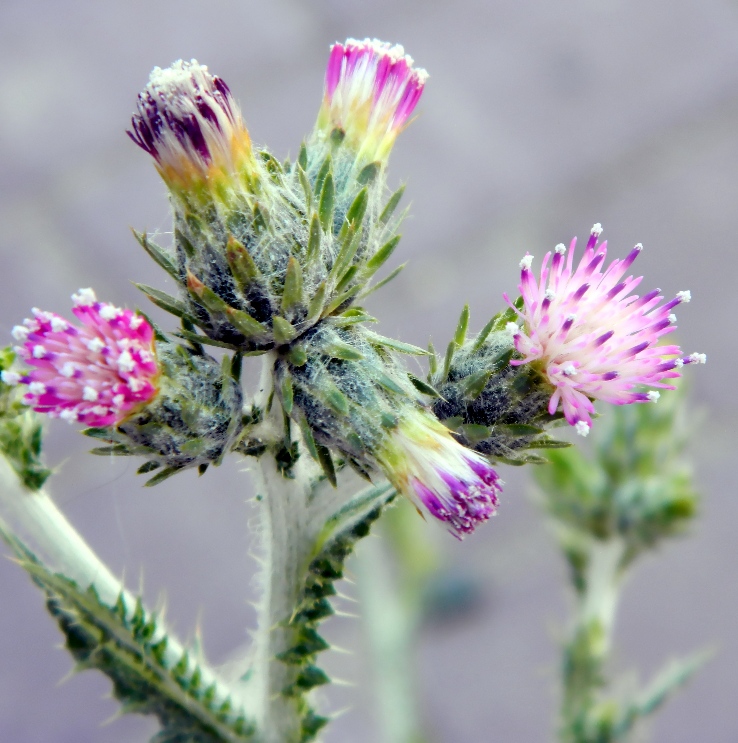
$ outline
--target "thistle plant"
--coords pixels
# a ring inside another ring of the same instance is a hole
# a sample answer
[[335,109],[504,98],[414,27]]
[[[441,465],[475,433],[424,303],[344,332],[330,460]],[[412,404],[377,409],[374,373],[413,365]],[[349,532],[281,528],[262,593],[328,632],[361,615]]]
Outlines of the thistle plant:
[[[134,233],[141,246],[178,286],[176,296],[139,284],[144,295],[173,318],[162,328],[142,313],[99,302],[90,288],[72,295],[78,324],[37,308],[12,332],[18,345],[3,352],[0,429],[4,486],[1,534],[42,591],[78,665],[106,673],[124,710],[157,715],[162,729],[153,741],[300,743],[317,738],[331,714],[319,708],[314,689],[331,682],[317,660],[330,647],[320,633],[350,555],[395,498],[404,495],[428,519],[463,540],[498,512],[503,484],[497,466],[547,462],[539,451],[570,446],[549,433],[564,421],[586,435],[592,425],[594,399],[618,405],[655,402],[685,365],[705,360],[700,354],[684,355],[677,345],[659,345],[660,337],[676,329],[671,309],[690,298],[686,291],[664,304],[658,290],[639,298],[632,293],[641,279],[623,278],[641,247],[603,270],[606,248],[596,224],[577,269],[561,245],[545,258],[539,283],[532,277],[530,255],[521,262],[520,295],[472,337],[467,306],[444,356],[377,333],[363,301],[400,271],[402,266],[375,280],[399,244],[401,189],[391,194],[385,181],[389,156],[399,134],[408,126],[428,78],[399,45],[350,39],[331,48],[317,121],[292,162],[254,145],[227,84],[194,60],[154,70],[137,104],[128,135],[151,158],[169,190],[173,221],[172,246],[159,246],[143,233]],[[148,487],[189,468],[204,473],[230,455],[254,460],[260,522],[254,538],[264,566],[258,625],[249,655],[227,672],[209,667],[193,648],[185,648],[104,566],[41,489],[49,474],[41,459],[42,414],[84,426],[83,433],[98,442],[94,454],[139,457]],[[401,356],[427,357],[429,369],[425,380],[407,372]],[[244,356],[262,357],[259,380],[241,380]]]

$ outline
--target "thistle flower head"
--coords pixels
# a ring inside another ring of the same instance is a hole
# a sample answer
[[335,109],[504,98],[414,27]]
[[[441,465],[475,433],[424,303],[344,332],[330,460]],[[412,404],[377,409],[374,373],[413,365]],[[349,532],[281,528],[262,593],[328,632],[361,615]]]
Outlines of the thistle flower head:
[[179,60],[166,69],[156,68],[151,72],[148,85],[138,96],[137,111],[132,118],[132,129],[127,132],[131,139],[155,159],[159,172],[168,185],[189,188],[197,184],[219,178],[232,179],[252,167],[253,161],[250,137],[241,117],[241,113],[225,82],[195,60],[188,62]]
[[446,523],[450,532],[460,539],[473,532],[477,525],[487,520],[496,513],[502,483],[496,472],[485,458],[459,444],[438,420],[427,414],[414,411],[405,416],[391,436],[379,460],[388,477],[399,490],[436,518]]
[[34,308],[32,317],[13,329],[13,335],[22,345],[16,349],[18,354],[31,369],[28,373],[3,372],[3,380],[9,383],[21,383],[29,387],[23,401],[39,412],[96,427],[116,425],[128,416],[130,412],[157,395],[158,368],[153,346],[154,336],[152,327],[145,319],[129,310],[98,302],[92,289],[83,289],[73,296],[75,306],[72,311],[81,322],[81,327],[74,326],[61,316]]
[[413,67],[413,59],[405,54],[402,46],[369,39],[362,41],[349,39],[343,44],[337,43],[332,46],[326,72],[324,98],[316,126],[328,136],[335,128],[344,131],[346,144],[356,150],[358,159],[373,161],[386,159],[397,135],[405,126],[420,98],[428,75],[425,70]]
[[531,269],[532,256],[527,255],[521,262],[521,281],[519,288],[524,304],[519,314],[524,324],[510,323],[508,329],[513,334],[515,347],[525,358],[511,361],[512,366],[537,361],[555,390],[548,406],[552,415],[561,404],[566,419],[582,435],[589,433],[594,398],[615,404],[658,401],[658,393],[652,388],[675,389],[664,380],[680,376],[678,369],[685,364],[703,362],[703,355],[683,356],[678,345],[657,345],[660,338],[676,330],[673,307],[690,299],[689,292],[679,292],[674,299],[663,304],[659,289],[640,296],[632,294],[643,277],[624,276],[642,249],[638,243],[624,260],[614,260],[604,269],[607,242],[597,244],[602,225],[594,224],[581,261],[574,267],[575,238],[566,257],[566,246],[559,245],[544,257],[539,280],[535,278]]

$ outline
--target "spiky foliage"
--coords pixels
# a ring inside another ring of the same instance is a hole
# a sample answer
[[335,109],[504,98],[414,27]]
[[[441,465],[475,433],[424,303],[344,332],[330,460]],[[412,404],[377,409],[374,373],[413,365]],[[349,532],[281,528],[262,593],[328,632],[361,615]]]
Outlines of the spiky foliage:
[[433,350],[427,382],[413,379],[418,389],[433,397],[433,411],[454,433],[461,443],[498,461],[510,464],[542,463],[547,461],[531,450],[566,447],[568,443],[555,440],[545,430],[556,423],[564,416],[548,414],[547,406],[551,393],[550,386],[533,364],[518,368],[510,363],[516,355],[512,336],[505,328],[515,313],[511,309],[495,315],[476,337],[467,339],[470,314],[467,305],[461,314],[454,337],[449,343],[444,357],[439,359]]
[[571,633],[563,649],[562,675],[563,689],[560,736],[563,743],[612,743],[631,740],[638,723],[651,715],[689,679],[708,657],[703,653],[670,665],[643,691],[625,699],[613,698],[608,668],[617,603],[622,582],[638,557],[670,537],[682,533],[696,514],[697,496],[691,481],[690,466],[684,455],[688,432],[681,391],[665,397],[656,405],[618,407],[605,416],[593,432],[594,456],[588,457],[577,449],[547,454],[552,465],[534,470],[542,491],[541,502],[551,519],[563,553],[569,565],[571,581],[576,595],[576,609]]
[[185,346],[167,341],[160,337],[157,344],[157,355],[160,371],[158,395],[150,404],[115,427],[85,429],[84,434],[108,444],[94,449],[92,453],[105,456],[145,456],[148,460],[138,469],[139,473],[147,473],[159,469],[156,475],[147,481],[147,485],[154,485],[185,468],[198,467],[201,473],[211,464],[219,464],[242,429],[242,392],[239,382],[240,358],[225,358],[222,365],[195,344]]
[[65,637],[66,647],[76,662],[76,670],[97,669],[111,679],[114,697],[120,702],[122,712],[155,715],[161,724],[161,730],[150,743],[249,743],[257,740],[253,723],[231,697],[230,690],[212,676],[192,650],[172,657],[166,630],[157,616],[145,610],[139,598],[133,603],[122,592],[114,606],[104,605],[93,585],[84,591],[71,580],[50,570],[19,540],[0,527],[0,535],[12,549],[20,564],[46,596],[46,607]]

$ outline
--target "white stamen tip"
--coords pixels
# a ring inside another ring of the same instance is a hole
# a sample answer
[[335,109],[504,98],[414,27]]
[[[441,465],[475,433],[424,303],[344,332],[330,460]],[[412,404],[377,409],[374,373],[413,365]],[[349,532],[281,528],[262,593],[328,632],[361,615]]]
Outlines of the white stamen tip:
[[691,301],[691,293],[688,289],[684,291],[677,292],[676,298],[682,303],[687,303]]
[[117,361],[117,365],[120,371],[125,372],[130,372],[134,370],[136,365],[130,352],[127,350],[121,353]]
[[706,364],[706,354],[700,353],[694,353],[689,356],[690,363]]
[[569,365],[564,366],[562,370],[562,373],[566,376],[571,376],[576,375],[577,371],[576,367],[572,364],[567,364]]
[[101,318],[107,321],[111,321],[117,317],[122,313],[122,310],[110,304],[104,304],[100,309],[99,313]]
[[54,316],[51,320],[51,327],[54,332],[64,332],[69,326],[66,320],[60,317]]
[[24,326],[20,325],[15,325],[12,329],[11,333],[13,338],[18,341],[22,343],[26,341],[29,333],[30,329]]
[[97,416],[103,416],[108,415],[110,411],[106,406],[98,405],[91,408],[90,412]]
[[34,358],[39,359],[44,358],[46,354],[46,350],[43,345],[38,345],[34,346],[32,354]]
[[555,246],[554,251],[558,254],[562,255],[566,253],[566,246],[562,243],[560,243]]
[[97,353],[101,351],[105,348],[105,343],[99,338],[94,338],[86,342],[87,347],[92,353]]
[[78,413],[71,409],[63,409],[59,414],[59,418],[66,421],[70,424],[78,420]]
[[534,256],[530,255],[531,254],[526,254],[522,260],[521,260],[519,265],[521,269],[525,271],[530,270]]
[[675,360],[675,368],[680,368],[684,366],[684,360],[680,358],[679,358]]
[[90,306],[96,303],[97,300],[96,295],[92,288],[82,288],[78,290],[79,291],[71,296],[75,306],[81,307]]
[[46,391],[46,387],[43,383],[39,382],[32,382],[29,386],[30,393],[37,395],[43,395]]
[[0,377],[5,384],[12,386],[19,384],[21,379],[21,375],[16,372],[5,370],[0,373]]
[[588,436],[590,430],[590,426],[584,421],[579,420],[574,427],[577,434],[584,437]]
[[118,408],[121,408],[125,401],[125,397],[123,394],[119,394],[114,396],[112,401],[114,406]]
[[577,318],[576,314],[573,314],[573,313],[566,316],[566,322],[571,323],[573,323],[576,319]]
[[668,318],[670,324],[674,324],[677,322],[677,318],[675,314],[673,314],[673,313],[669,315]]
[[141,380],[135,378],[130,378],[127,382],[128,387],[135,393],[141,391],[145,387],[145,383]]
[[131,329],[135,330],[139,328],[144,321],[143,317],[139,315],[134,315],[130,320],[129,325]]
[[84,387],[83,392],[83,399],[86,401],[93,402],[97,401],[99,396],[98,391],[94,388],[88,385]]
[[643,249],[643,245],[640,243],[639,243],[634,246],[634,250],[641,252]]
[[514,336],[519,335],[521,331],[518,325],[514,322],[508,322],[506,326],[506,330]]
[[647,393],[648,399],[652,402],[656,403],[659,399],[661,395],[658,391],[652,390]]
[[599,237],[603,230],[603,226],[599,223],[595,223],[592,228],[591,230],[591,234],[595,236]]
[[61,375],[67,378],[71,378],[74,376],[76,369],[75,365],[71,362],[65,362],[60,370]]
[[551,289],[547,289],[544,295],[544,298],[548,300],[549,302],[553,300],[555,298],[555,294]]

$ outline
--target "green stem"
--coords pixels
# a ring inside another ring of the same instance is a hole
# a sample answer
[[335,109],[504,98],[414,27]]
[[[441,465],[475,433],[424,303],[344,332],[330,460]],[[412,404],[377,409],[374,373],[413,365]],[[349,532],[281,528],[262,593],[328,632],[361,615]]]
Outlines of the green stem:
[[600,700],[599,693],[607,684],[605,672],[611,649],[614,624],[622,579],[622,561],[626,545],[618,538],[611,538],[604,540],[593,540],[590,546],[583,591],[579,594],[571,637],[564,650],[563,675],[562,724],[560,735],[561,743],[593,743],[592,733],[593,711]]

